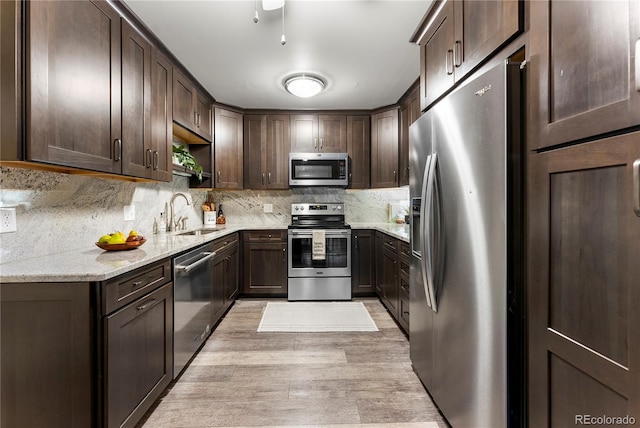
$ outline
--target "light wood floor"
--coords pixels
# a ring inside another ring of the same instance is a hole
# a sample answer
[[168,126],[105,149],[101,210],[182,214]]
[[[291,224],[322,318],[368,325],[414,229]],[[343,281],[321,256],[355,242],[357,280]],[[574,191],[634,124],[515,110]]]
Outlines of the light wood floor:
[[242,299],[237,301],[183,374],[167,391],[138,426],[146,428],[244,427],[362,427],[443,428],[447,427],[411,367],[408,341],[377,298],[363,300],[380,331],[353,333],[256,333],[267,300]]

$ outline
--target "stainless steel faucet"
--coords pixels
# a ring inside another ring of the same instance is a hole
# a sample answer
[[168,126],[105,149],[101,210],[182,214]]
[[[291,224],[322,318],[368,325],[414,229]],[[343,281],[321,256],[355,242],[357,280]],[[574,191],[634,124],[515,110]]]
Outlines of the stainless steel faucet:
[[174,202],[176,198],[180,196],[184,198],[186,202],[187,205],[191,205],[190,201],[189,200],[185,194],[179,192],[174,194],[171,198],[169,203],[170,207],[170,212],[169,223],[170,231],[173,232],[176,230],[178,223],[174,218]]

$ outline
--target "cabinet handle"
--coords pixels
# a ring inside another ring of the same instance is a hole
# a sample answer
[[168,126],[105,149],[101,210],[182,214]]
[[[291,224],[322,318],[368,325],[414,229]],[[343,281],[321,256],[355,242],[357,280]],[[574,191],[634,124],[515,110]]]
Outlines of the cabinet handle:
[[446,71],[447,75],[452,75],[454,70],[453,63],[453,50],[449,49],[446,53],[446,58],[445,62],[446,66]]
[[158,169],[159,161],[159,155],[158,151],[153,151],[153,170],[157,170]]
[[634,195],[634,211],[636,216],[640,217],[640,159],[636,159],[633,165],[633,179],[634,183],[633,185],[634,191],[633,189]]
[[219,169],[217,172],[218,184],[222,183],[221,182],[221,172]]
[[269,171],[268,176],[268,183],[270,186],[271,182],[271,174]]
[[314,149],[318,148],[317,147],[317,138],[314,138]]
[[640,40],[639,38],[636,42],[635,47],[635,79],[636,91],[640,92]]
[[456,40],[455,44],[454,63],[455,67],[460,67],[462,63],[462,42],[458,40]]
[[393,180],[395,184],[397,177],[397,171],[395,170],[393,170],[393,178],[394,176]]
[[265,183],[265,175],[266,174],[262,173],[262,177],[261,182],[262,180],[262,185],[266,184]]
[[155,299],[151,299],[151,300],[144,304],[135,308],[139,311],[140,311],[144,310],[151,306],[155,304],[157,300]]
[[357,251],[358,247],[359,249],[358,244],[358,235],[354,235],[354,247]]
[[324,148],[323,147],[323,137],[321,137],[320,140],[320,149]]
[[117,162],[121,160],[122,158],[122,140],[120,139],[115,139],[114,142],[114,161]]
[[146,154],[146,168],[151,168],[152,166],[153,159],[152,158],[153,155],[151,150],[149,149],[147,149]]
[[194,126],[197,126],[198,118],[198,116],[196,115],[198,115],[196,111],[194,111]]

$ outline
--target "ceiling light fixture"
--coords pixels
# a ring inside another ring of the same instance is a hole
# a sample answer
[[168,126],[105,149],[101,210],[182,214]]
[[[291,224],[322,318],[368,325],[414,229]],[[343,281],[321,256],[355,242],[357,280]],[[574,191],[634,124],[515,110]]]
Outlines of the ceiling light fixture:
[[325,82],[320,77],[309,74],[296,74],[285,79],[283,83],[284,87],[289,93],[302,98],[307,98],[315,96],[323,90],[325,86]]

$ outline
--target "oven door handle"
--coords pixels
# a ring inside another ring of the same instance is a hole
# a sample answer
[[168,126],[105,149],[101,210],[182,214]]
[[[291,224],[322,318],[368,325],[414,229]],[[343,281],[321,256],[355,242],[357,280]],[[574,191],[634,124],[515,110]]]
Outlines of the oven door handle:
[[340,230],[324,229],[320,227],[316,229],[296,230],[291,230],[288,232],[292,235],[301,236],[312,236],[314,230],[324,230],[326,235],[350,235],[352,231],[348,230]]
[[198,266],[215,257],[216,253],[215,251],[213,252],[202,252],[206,256],[191,264],[187,265],[176,265],[175,267],[176,271],[181,272],[188,272]]

